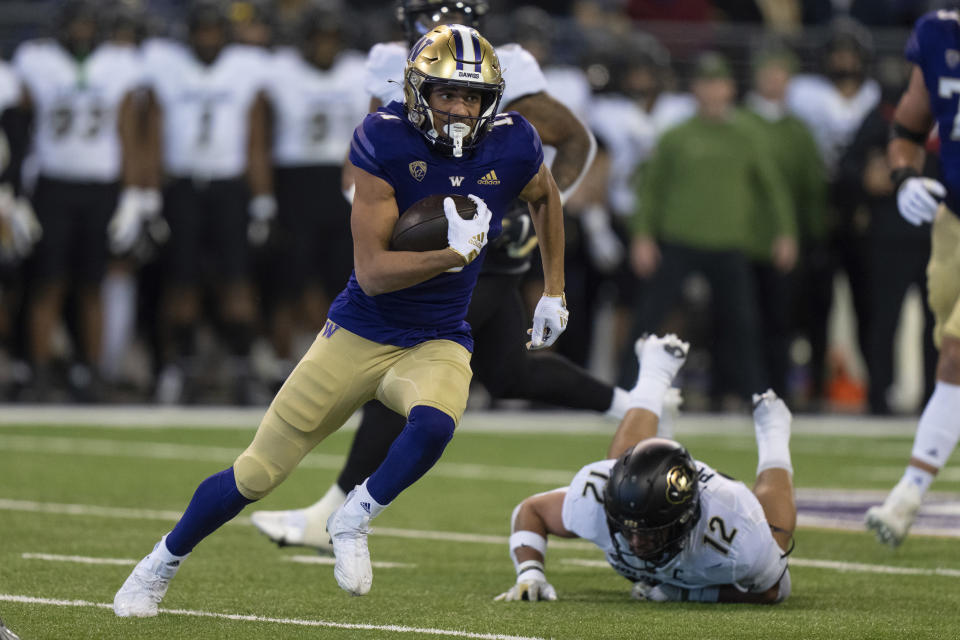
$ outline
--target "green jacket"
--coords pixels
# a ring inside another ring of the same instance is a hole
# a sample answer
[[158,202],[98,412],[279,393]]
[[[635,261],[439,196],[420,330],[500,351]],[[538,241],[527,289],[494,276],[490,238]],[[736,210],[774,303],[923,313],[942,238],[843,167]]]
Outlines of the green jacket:
[[637,205],[631,226],[634,235],[650,234],[657,239],[699,249],[752,251],[755,246],[756,211],[765,211],[776,235],[795,235],[796,229],[793,206],[782,177],[758,139],[757,128],[749,125],[738,109],[725,122],[711,122],[697,116],[666,132],[659,141],[651,159],[643,168]]
[[[795,116],[787,115],[777,120],[770,120],[749,109],[742,112],[745,122],[757,129],[759,139],[776,166],[785,183],[795,208],[798,233],[801,242],[822,240],[826,236],[827,220],[827,180],[824,166],[814,138],[805,124]],[[754,257],[763,258],[763,248],[768,249],[775,234],[775,230],[762,210],[755,212],[756,229],[755,246],[751,253]]]

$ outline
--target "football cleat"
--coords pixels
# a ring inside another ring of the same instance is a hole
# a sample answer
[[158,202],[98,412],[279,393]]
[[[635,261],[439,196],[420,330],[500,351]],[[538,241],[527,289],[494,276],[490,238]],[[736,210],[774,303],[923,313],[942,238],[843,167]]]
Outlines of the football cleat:
[[753,412],[755,429],[758,437],[763,434],[775,431],[781,431],[789,441],[792,415],[786,404],[771,388],[762,394],[753,394],[752,399],[754,408]]
[[338,585],[352,595],[361,596],[369,592],[372,585],[372,569],[367,541],[370,519],[370,515],[356,516],[348,513],[347,508],[355,495],[355,490],[348,495],[345,503],[331,515],[327,523],[327,530],[330,535],[334,554],[336,558],[334,572]]
[[635,346],[640,368],[639,378],[648,376],[660,378],[670,385],[685,362],[689,351],[689,343],[682,341],[674,334],[668,334],[662,337],[654,335],[649,335],[637,340]]
[[328,519],[346,499],[346,495],[335,482],[322,498],[310,507],[303,509],[280,511],[255,511],[251,516],[252,523],[258,530],[279,546],[302,546],[314,548],[321,553],[332,554],[330,537],[326,529]]
[[115,596],[113,608],[116,615],[120,617],[152,617],[158,615],[158,606],[167,591],[171,580],[178,570],[183,560],[165,562],[155,557],[153,552],[138,563]]
[[916,517],[922,501],[922,494],[919,488],[910,482],[901,481],[895,486],[882,505],[872,507],[866,512],[865,521],[866,528],[874,532],[878,541],[892,547],[897,547],[903,542]]
[[0,640],[21,640],[19,636],[11,630],[3,623],[2,619],[0,619]]

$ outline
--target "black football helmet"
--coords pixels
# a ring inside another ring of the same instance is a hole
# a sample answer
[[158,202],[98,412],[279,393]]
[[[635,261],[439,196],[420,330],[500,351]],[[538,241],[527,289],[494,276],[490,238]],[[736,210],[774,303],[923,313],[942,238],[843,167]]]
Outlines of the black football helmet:
[[99,5],[91,0],[66,0],[59,5],[55,19],[55,31],[57,39],[63,47],[78,59],[84,58],[91,53],[99,42],[101,13]]
[[611,536],[619,561],[631,564],[623,558],[624,551],[654,566],[661,566],[678,554],[686,545],[688,534],[700,518],[700,499],[697,470],[692,458],[683,446],[671,440],[652,438],[643,441],[624,453],[616,462],[604,490],[604,507]]
[[397,19],[402,24],[409,46],[412,47],[424,35],[437,26],[453,22],[448,16],[452,13],[458,13],[462,15],[462,19],[458,17],[457,23],[472,27],[479,30],[481,19],[487,12],[489,8],[488,3],[484,0],[400,0],[396,10]]

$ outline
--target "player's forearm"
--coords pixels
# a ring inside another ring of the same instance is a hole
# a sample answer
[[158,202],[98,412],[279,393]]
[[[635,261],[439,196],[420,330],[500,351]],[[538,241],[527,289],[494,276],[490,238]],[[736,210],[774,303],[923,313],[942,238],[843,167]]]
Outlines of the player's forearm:
[[912,168],[922,173],[925,156],[925,151],[921,146],[910,140],[898,137],[892,139],[889,143],[887,149],[887,159],[891,170],[907,168]]
[[439,250],[420,252],[404,252],[384,250],[377,251],[372,255],[356,260],[355,271],[358,283],[363,291],[370,297],[406,288],[418,284],[456,267],[464,266],[464,258],[449,248]]
[[122,153],[122,172],[121,181],[124,186],[142,186],[144,173],[145,151],[145,140],[138,125],[139,123],[137,101],[132,95],[128,94],[123,100],[120,107],[118,121],[118,127]]
[[248,156],[247,173],[250,190],[253,195],[264,195],[273,193],[271,154],[271,145],[270,108],[266,98],[261,95],[256,100],[251,110],[250,135],[248,147]]
[[564,244],[563,215],[558,191],[554,190],[542,199],[530,204],[531,217],[537,234],[541,252],[544,276],[544,294],[556,296],[563,294],[565,285],[564,274]]
[[592,135],[583,125],[578,122],[579,126],[572,129],[571,133],[556,148],[557,153],[551,168],[555,181],[560,192],[569,196],[585,175],[596,153],[596,142]]

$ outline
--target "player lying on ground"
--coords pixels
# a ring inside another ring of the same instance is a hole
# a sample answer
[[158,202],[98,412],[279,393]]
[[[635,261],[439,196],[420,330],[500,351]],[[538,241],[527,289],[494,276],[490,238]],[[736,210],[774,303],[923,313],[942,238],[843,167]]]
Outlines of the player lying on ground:
[[754,396],[754,420],[759,456],[757,476],[753,491],[690,456],[685,448],[672,440],[654,437],[665,391],[684,362],[689,346],[670,334],[664,338],[654,337],[636,343],[641,372],[631,395],[634,408],[627,413],[613,439],[607,459],[582,467],[569,486],[526,498],[513,512],[510,553],[518,575],[516,584],[496,600],[557,600],[557,594],[543,572],[548,535],[586,538],[603,550],[611,567],[634,583],[632,596],[638,600],[767,603],[780,603],[790,594],[791,584],[787,561],[796,520],[789,444],[791,413],[773,391]]
[[[366,118],[355,131],[350,159],[359,172],[351,217],[355,262],[354,274],[332,305],[326,326],[274,398],[249,446],[230,467],[202,481],[181,520],[135,568],[114,598],[117,616],[153,616],[180,564],[200,541],[279,485],[309,452],[374,397],[409,420],[379,467],[353,491],[327,522],[336,558],[334,574],[340,587],[354,595],[365,595],[373,583],[367,539],[370,521],[438,461],[466,406],[471,372],[469,364],[472,339],[465,316],[489,238],[499,235],[506,206],[517,196],[530,203],[546,275],[544,301],[534,314],[533,347],[550,346],[563,331],[568,316],[563,299],[563,233],[560,194],[545,164],[538,134],[519,114],[494,115],[503,90],[499,63],[491,45],[473,29],[455,25],[439,27],[423,37],[408,59],[404,103],[394,102]],[[390,250],[390,239],[400,215],[427,196],[451,193],[469,197],[477,207],[473,218],[462,220],[451,197],[444,200],[448,247],[420,252]],[[476,182],[495,167],[500,177],[494,185]],[[450,174],[469,176],[460,188],[450,187]]]

